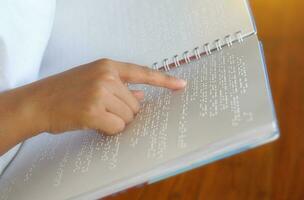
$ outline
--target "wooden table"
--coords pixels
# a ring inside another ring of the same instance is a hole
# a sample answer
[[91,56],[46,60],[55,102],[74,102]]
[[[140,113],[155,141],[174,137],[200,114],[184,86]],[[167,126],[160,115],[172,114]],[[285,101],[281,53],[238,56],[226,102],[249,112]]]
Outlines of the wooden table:
[[108,200],[123,200],[127,199],[138,200],[178,199],[237,200],[251,200],[273,199],[304,200],[304,49],[304,1],[298,0],[252,0],[251,3],[256,20],[260,38],[264,45],[270,79],[275,105],[281,131],[281,136],[279,140],[275,142],[217,162],[151,185],[128,191],[110,198]]

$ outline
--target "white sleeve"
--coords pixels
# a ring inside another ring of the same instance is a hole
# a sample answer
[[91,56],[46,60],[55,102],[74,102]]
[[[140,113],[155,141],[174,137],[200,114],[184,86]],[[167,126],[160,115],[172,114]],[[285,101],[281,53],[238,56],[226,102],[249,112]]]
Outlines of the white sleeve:
[[[53,20],[55,13],[56,0],[1,0],[0,3],[0,92],[6,90],[26,84],[34,81],[38,78],[40,65],[51,31]],[[2,156],[0,158],[0,174],[17,152],[20,145],[18,145]]]

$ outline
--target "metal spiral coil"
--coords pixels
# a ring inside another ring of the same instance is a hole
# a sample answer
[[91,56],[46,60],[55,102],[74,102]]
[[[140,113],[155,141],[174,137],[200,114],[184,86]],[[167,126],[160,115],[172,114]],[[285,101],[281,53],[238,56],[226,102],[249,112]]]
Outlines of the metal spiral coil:
[[[215,51],[221,51],[225,46],[230,47],[232,47],[234,42],[238,42],[241,43],[244,41],[244,37],[242,31],[239,31],[232,35],[228,35],[222,39],[218,39],[214,41],[211,43],[206,43],[201,46],[202,47],[198,46],[193,49],[192,53],[194,54],[190,55],[190,51],[186,51],[184,52],[182,58],[184,59],[180,59],[179,60],[180,56],[176,55],[171,59],[166,58],[163,60],[162,67],[158,68],[158,64],[156,61],[153,65],[152,68],[156,70],[163,70],[168,71],[170,70],[170,66],[179,67],[184,63],[188,64],[192,61],[200,59],[203,55],[209,56],[210,55]],[[204,49],[201,52],[200,49]]]

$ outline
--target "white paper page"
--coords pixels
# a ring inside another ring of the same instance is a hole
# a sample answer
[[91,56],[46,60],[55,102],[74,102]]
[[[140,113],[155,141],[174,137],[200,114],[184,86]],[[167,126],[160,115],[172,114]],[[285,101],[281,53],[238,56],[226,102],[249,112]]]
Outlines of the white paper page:
[[[87,131],[86,132],[78,131],[55,136],[46,134],[40,135],[27,141],[14,162],[8,169],[0,180],[0,199],[51,199],[63,199],[76,196],[98,190],[116,183],[152,169],[166,162],[213,144],[244,135],[249,131],[262,130],[273,123],[272,105],[267,92],[265,76],[257,38],[253,35],[240,44],[236,44],[212,55],[204,57],[200,60],[173,70],[172,74],[187,79],[188,85],[185,90],[173,92],[158,88],[146,87],[146,100],[140,113],[124,133],[114,137],[108,137]],[[259,131],[259,134],[271,135],[276,131],[274,126],[273,130]]]
[[171,62],[174,55],[179,55],[182,59],[182,55],[185,51],[189,51],[192,55],[192,50],[198,46],[203,50],[203,45],[209,42],[213,46],[213,41],[220,38],[224,41],[224,37],[230,34],[234,35],[237,31],[242,31],[245,36],[255,31],[249,13],[245,0],[146,0],[142,1],[134,0],[88,0],[84,2],[83,0],[57,0],[56,15],[52,34],[42,65],[42,75],[45,76],[59,72],[71,67],[102,58],[107,58],[150,66],[155,62],[162,64],[163,59],[168,58]]

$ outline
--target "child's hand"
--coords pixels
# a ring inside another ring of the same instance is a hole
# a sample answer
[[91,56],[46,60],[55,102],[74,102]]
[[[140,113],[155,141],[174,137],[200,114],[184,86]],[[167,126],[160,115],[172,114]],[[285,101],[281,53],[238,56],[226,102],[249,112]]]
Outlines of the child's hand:
[[24,87],[27,91],[30,101],[31,107],[35,108],[35,113],[40,113],[33,117],[33,127],[38,121],[40,124],[40,132],[44,131],[52,133],[58,133],[71,130],[88,128],[98,130],[108,134],[114,134],[123,130],[127,124],[131,122],[140,108],[139,102],[144,96],[143,91],[130,91],[125,83],[141,83],[164,87],[171,89],[181,89],[186,85],[185,81],[167,75],[158,71],[132,64],[117,62],[111,60],[103,59],[81,66],[72,69],[62,73],[39,81]]

